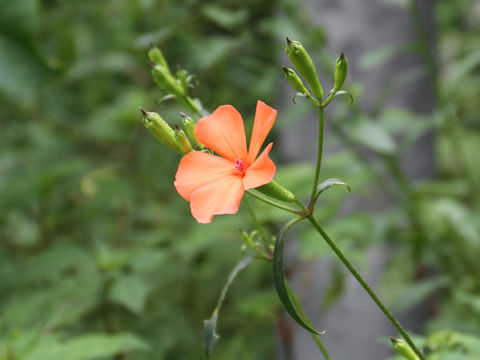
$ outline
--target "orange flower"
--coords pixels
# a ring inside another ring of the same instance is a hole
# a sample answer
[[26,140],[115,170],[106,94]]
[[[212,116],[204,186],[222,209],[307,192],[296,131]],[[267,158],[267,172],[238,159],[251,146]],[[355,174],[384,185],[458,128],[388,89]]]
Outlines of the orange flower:
[[216,152],[219,156],[200,151],[189,152],[182,158],[177,171],[174,184],[179,194],[189,202],[192,214],[199,223],[210,223],[214,215],[225,214],[233,214],[237,212],[245,190],[255,188],[268,183],[273,179],[276,169],[275,165],[268,155],[274,143],[269,143],[259,157],[257,156],[264,142],[276,119],[277,111],[258,100],[255,115],[252,135],[248,150],[242,117],[232,105],[224,105],[219,107],[209,116],[201,118],[194,129],[196,138],[200,143]]

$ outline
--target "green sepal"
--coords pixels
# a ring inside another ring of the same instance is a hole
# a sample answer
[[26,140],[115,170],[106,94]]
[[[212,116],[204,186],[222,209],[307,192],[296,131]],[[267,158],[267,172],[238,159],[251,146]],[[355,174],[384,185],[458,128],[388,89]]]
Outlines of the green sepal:
[[333,97],[335,98],[335,97],[343,95],[347,96],[349,98],[350,104],[353,104],[354,100],[353,95],[349,92],[345,90],[340,90],[336,91]]
[[210,319],[204,321],[204,359],[209,360],[211,356],[212,351],[220,336],[216,333],[216,326],[219,312],[224,301],[226,295],[232,283],[240,271],[246,269],[251,262],[253,258],[252,257],[248,257],[239,261],[229,275],[227,281],[222,290],[221,294],[219,298],[216,306]]
[[351,192],[351,188],[349,184],[340,179],[336,178],[331,178],[324,181],[320,184],[317,186],[315,199],[323,192],[329,188],[335,185],[341,185],[347,187],[348,192]]
[[286,51],[287,55],[290,59],[298,71],[303,77],[307,82],[311,89],[313,94],[317,99],[321,100],[323,97],[323,90],[316,71],[315,67],[311,58],[306,50],[300,42],[292,40],[287,37],[287,42]]
[[318,331],[313,327],[301,308],[298,301],[289,286],[285,276],[284,263],[284,244],[287,232],[294,224],[302,219],[301,216],[290,221],[282,227],[278,235],[274,250],[273,259],[273,281],[279,298],[285,309],[296,322],[305,329],[310,332],[317,335],[321,335],[325,333],[324,331]]
[[343,53],[342,52],[336,62],[335,75],[334,85],[333,90],[335,92],[339,91],[342,87],[346,79],[348,71],[348,61],[346,57],[345,57]]
[[290,191],[279,184],[276,181],[272,180],[271,182],[262,186],[256,188],[258,191],[266,195],[276,199],[279,200],[287,202],[292,202],[296,199],[295,198],[294,194],[290,192]]
[[182,152],[184,154],[193,151],[193,148],[184,131],[177,125],[175,125],[175,138],[179,148]]
[[182,120],[182,124],[189,138],[196,144],[198,148],[203,149],[204,147],[196,138],[194,131],[196,123],[195,122],[192,118],[185,114],[185,113],[181,112]]
[[419,360],[419,358],[415,353],[411,347],[403,340],[390,337],[390,339],[392,343],[395,350],[404,358],[408,360]]
[[155,138],[163,144],[179,153],[183,154],[183,151],[179,147],[175,136],[175,132],[158,113],[150,112],[140,108],[143,116],[142,120],[144,125]]

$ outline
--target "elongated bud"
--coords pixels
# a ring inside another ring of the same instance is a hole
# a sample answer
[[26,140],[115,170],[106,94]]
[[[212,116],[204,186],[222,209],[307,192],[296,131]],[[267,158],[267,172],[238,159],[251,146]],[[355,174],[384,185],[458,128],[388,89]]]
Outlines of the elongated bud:
[[161,51],[158,47],[154,46],[152,46],[148,52],[148,57],[151,62],[156,65],[162,66],[168,70],[168,65],[166,60]]
[[395,350],[403,357],[408,360],[419,360],[419,358],[406,342],[404,340],[391,337],[390,339],[392,343]]
[[205,147],[201,144],[200,144],[196,138],[194,131],[196,125],[193,119],[187,115],[185,113],[181,112],[182,120],[182,124],[189,138],[201,149]]
[[160,115],[154,112],[149,112],[141,108],[140,107],[143,117],[143,123],[145,126],[155,138],[163,144],[172,149],[180,153],[183,153],[179,147],[175,138],[175,131],[162,119]]
[[311,58],[308,53],[300,42],[292,40],[287,37],[287,42],[286,51],[287,55],[301,75],[302,75],[307,82],[311,89],[314,96],[321,100],[323,96],[323,90],[318,77],[315,67]]
[[271,181],[271,182],[262,186],[256,188],[256,189],[264,194],[276,199],[287,202],[291,202],[295,200],[295,196],[288,190],[279,184],[275,181]]
[[178,145],[178,146],[184,155],[185,154],[191,151],[193,151],[193,149],[184,131],[177,125],[175,125],[175,138]]
[[293,88],[301,93],[306,96],[307,94],[310,95],[303,82],[298,75],[294,70],[286,67],[283,67],[284,75],[289,82],[290,84]]
[[183,88],[171,74],[167,68],[163,66],[159,65],[152,64],[152,75],[157,85],[169,93],[174,95],[178,97],[182,97],[185,95],[185,91]]
[[348,71],[348,61],[346,57],[345,57],[343,53],[342,52],[336,62],[335,75],[335,80],[333,90],[335,92],[339,91],[342,87],[346,79]]
[[186,92],[188,88],[189,85],[188,80],[188,73],[184,69],[178,68],[176,75],[177,78],[180,84]]

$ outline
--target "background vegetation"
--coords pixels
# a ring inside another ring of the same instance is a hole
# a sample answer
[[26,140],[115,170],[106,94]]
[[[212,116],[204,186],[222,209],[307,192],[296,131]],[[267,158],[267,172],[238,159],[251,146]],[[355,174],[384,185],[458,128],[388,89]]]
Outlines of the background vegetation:
[[[178,104],[161,100],[163,95],[151,80],[146,54],[151,42],[160,45],[172,68],[177,64],[197,75],[198,88],[192,92],[210,109],[231,102],[251,121],[256,99],[262,99],[282,110],[276,128],[277,134],[298,118],[304,107],[280,104],[279,86],[284,83],[279,65],[286,32],[300,39],[313,52],[327,75],[336,55],[328,52],[328,34],[312,25],[295,0],[186,1],[164,0],[68,1],[0,0],[0,325],[0,360],[172,359],[199,359],[202,351],[202,320],[209,317],[227,274],[240,257],[241,238],[237,228],[252,229],[247,212],[217,218],[210,226],[195,225],[185,201],[173,190],[172,181],[179,159],[154,140],[142,126],[138,106],[158,111],[172,123],[180,121]],[[366,247],[387,243],[396,249],[385,275],[384,297],[397,312],[424,302],[430,311],[424,338],[437,358],[473,359],[480,353],[480,220],[480,197],[476,191],[480,182],[480,132],[477,106],[480,95],[480,11],[475,1],[444,1],[435,3],[438,45],[430,49],[420,35],[414,49],[422,58],[435,92],[435,111],[420,116],[404,108],[394,109],[384,106],[400,82],[386,82],[373,109],[339,106],[333,115],[330,147],[343,146],[326,158],[323,177],[340,177],[348,181],[361,196],[375,192],[392,198],[390,206],[380,212],[337,215],[345,194],[337,190],[326,196],[319,216],[333,236],[363,266]],[[256,261],[240,276],[230,292],[219,324],[222,340],[214,350],[215,359],[262,359],[275,357],[275,333],[288,348],[282,313],[271,283],[269,263]],[[435,179],[410,182],[398,162],[414,141],[426,134],[435,134]],[[287,164],[278,172],[278,180],[301,195],[305,193],[304,175],[312,171],[309,164]],[[315,235],[306,229],[300,233],[300,253],[306,259],[331,255]],[[339,269],[334,272],[323,306],[333,303],[341,293],[344,273]],[[365,67],[371,69],[403,49],[381,49],[362,60]],[[284,215],[262,207],[261,222],[272,231]],[[361,85],[349,78],[350,91],[361,98]],[[399,1],[414,15],[413,3]]]

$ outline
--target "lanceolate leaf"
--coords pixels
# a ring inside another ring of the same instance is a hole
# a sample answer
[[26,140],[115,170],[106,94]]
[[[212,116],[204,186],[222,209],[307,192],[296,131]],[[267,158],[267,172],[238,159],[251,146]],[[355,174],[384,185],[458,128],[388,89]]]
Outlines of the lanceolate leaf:
[[215,345],[219,338],[219,336],[216,332],[216,326],[218,318],[218,314],[222,305],[229,288],[236,277],[240,271],[244,270],[252,261],[253,257],[248,257],[239,261],[229,275],[227,281],[222,290],[221,294],[219,298],[216,306],[210,319],[204,321],[204,329],[205,333],[204,342],[204,359],[209,360],[213,349]]
[[331,178],[326,180],[317,186],[317,192],[316,197],[317,197],[323,192],[329,188],[335,185],[342,185],[347,187],[349,193],[351,190],[351,186],[342,180],[337,178]]
[[283,305],[292,318],[301,326],[310,332],[319,335],[323,333],[314,329],[310,322],[305,315],[289,286],[285,277],[284,262],[284,248],[285,236],[289,229],[297,222],[303,218],[298,217],[285,224],[278,234],[273,257],[273,280],[278,295]]

